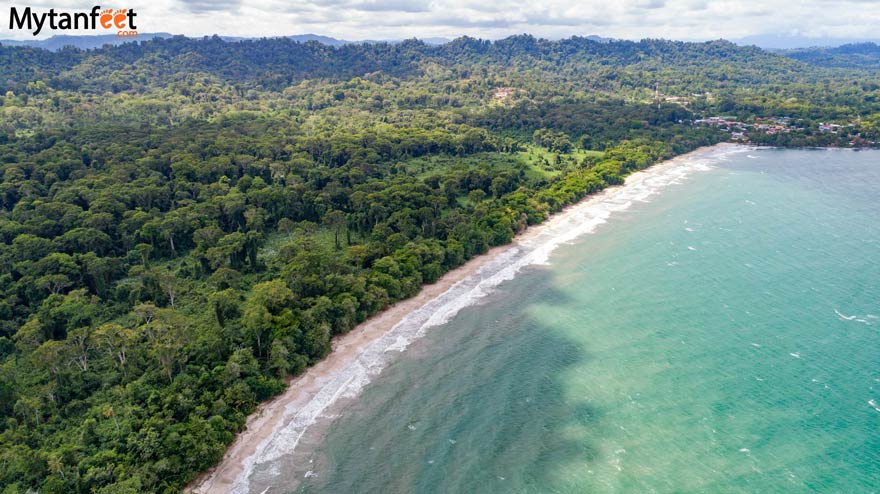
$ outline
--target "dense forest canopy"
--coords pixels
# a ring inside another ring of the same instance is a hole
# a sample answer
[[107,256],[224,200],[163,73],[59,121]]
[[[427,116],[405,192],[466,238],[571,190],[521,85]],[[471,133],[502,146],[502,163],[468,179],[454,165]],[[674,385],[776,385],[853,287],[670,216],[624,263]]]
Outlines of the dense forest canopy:
[[0,493],[172,493],[218,460],[257,403],[282,391],[285,377],[297,374],[330,352],[332,339],[392,303],[417,293],[419,287],[570,204],[664,158],[731,138],[730,129],[696,123],[716,114],[744,122],[786,122],[784,133],[750,131],[755,142],[783,145],[866,145],[876,141],[880,115],[877,73],[869,69],[825,67],[725,42],[692,43],[652,40],[599,43],[582,37],[549,42],[525,35],[492,42],[464,37],[438,47],[414,41],[333,47],[278,38],[236,42],[176,37],[86,51],[0,47],[0,462]]

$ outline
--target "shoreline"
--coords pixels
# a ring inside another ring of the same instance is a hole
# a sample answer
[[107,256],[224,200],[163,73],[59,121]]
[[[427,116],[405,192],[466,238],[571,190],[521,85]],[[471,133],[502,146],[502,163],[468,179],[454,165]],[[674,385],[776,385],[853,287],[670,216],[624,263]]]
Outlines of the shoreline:
[[[643,200],[686,175],[685,171],[678,175],[671,173],[667,181],[653,188],[644,183],[666,171],[676,171],[676,166],[693,159],[732,149],[748,149],[752,147],[728,142],[700,148],[656,164],[628,176],[623,185],[609,187],[566,207],[545,220],[522,231],[508,244],[495,247],[445,274],[435,283],[423,286],[417,295],[394,304],[364,321],[348,332],[333,339],[331,353],[297,377],[287,379],[287,388],[279,395],[259,405],[218,464],[195,478],[183,491],[195,494],[213,494],[246,493],[249,476],[254,465],[268,460],[257,461],[268,454],[274,459],[291,452],[302,435],[326,409],[342,397],[350,397],[370,381],[366,378],[381,372],[383,362],[365,364],[366,354],[396,350],[401,351],[427,328],[438,325],[487,292],[480,289],[483,282],[489,283],[490,289],[513,276],[523,266],[543,263],[555,247],[591,231],[613,213],[627,209],[633,201]],[[418,316],[420,310],[432,313],[417,322],[416,331],[398,335],[408,318]],[[451,294],[465,282],[480,277],[484,268],[488,269],[496,263],[496,270],[459,294]],[[274,444],[280,435],[294,443],[287,451],[277,451]],[[580,227],[561,235],[553,228],[564,228],[573,225]],[[392,344],[379,348],[374,348],[386,338]],[[577,215],[580,209],[591,214],[585,218]],[[297,413],[312,411],[303,419]],[[626,191],[634,193],[633,197],[622,197]],[[602,209],[599,213],[588,211],[591,207]],[[356,373],[347,373],[350,367],[357,367]],[[542,236],[552,238],[541,245]],[[441,300],[445,295],[452,297],[450,301]],[[435,314],[433,305],[441,304]]]

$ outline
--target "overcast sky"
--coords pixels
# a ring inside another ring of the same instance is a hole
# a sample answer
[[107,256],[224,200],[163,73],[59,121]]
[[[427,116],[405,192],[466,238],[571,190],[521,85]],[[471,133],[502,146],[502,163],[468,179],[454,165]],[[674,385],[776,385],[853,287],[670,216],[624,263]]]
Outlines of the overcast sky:
[[[115,0],[112,5],[108,3],[61,0],[23,0],[3,3],[1,38],[33,39],[29,32],[9,31],[9,7],[31,7],[38,12],[52,8],[70,10],[88,10],[94,5],[136,9],[139,32],[166,32],[196,36],[216,34],[235,36],[269,36],[314,33],[350,40],[472,36],[492,39],[525,32],[552,39],[578,35],[595,35],[632,39],[656,37],[690,40],[745,37],[760,34],[792,34],[809,37],[876,38],[880,19],[880,0],[765,0],[761,1],[693,0],[506,0],[247,0]],[[45,29],[38,37],[43,38],[55,34],[75,34]],[[107,34],[91,31],[83,34]]]

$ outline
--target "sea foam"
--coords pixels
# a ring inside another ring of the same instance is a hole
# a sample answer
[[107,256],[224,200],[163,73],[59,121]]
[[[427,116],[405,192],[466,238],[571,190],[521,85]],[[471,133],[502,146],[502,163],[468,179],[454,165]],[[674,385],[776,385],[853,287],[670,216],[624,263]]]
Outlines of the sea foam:
[[716,162],[725,160],[729,155],[748,151],[748,148],[730,146],[676,158],[628,176],[624,185],[606,189],[568,208],[535,227],[471,275],[456,283],[443,293],[407,315],[389,331],[369,344],[350,362],[335,371],[306,405],[297,408],[292,403],[285,408],[284,416],[274,431],[256,447],[255,452],[244,460],[244,470],[231,490],[232,494],[246,494],[250,492],[251,477],[257,465],[267,466],[294,452],[306,431],[320,419],[329,415],[330,408],[342,398],[353,398],[401,352],[430,329],[446,323],[462,309],[476,303],[493,292],[498,285],[512,278],[526,266],[548,264],[554,250],[594,231],[614,214],[629,209],[635,202],[644,202],[671,185],[678,184],[695,172],[709,171]]

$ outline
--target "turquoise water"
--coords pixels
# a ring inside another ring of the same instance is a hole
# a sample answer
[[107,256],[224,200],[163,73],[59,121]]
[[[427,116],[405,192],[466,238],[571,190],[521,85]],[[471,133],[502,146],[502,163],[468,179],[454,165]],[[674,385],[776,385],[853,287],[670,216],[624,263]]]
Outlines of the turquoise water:
[[318,440],[310,440],[297,455],[296,467],[282,473],[269,492],[346,493],[880,493],[880,152],[756,150],[732,156],[610,219],[595,232],[555,251],[546,266],[532,266],[412,345],[342,410]]

